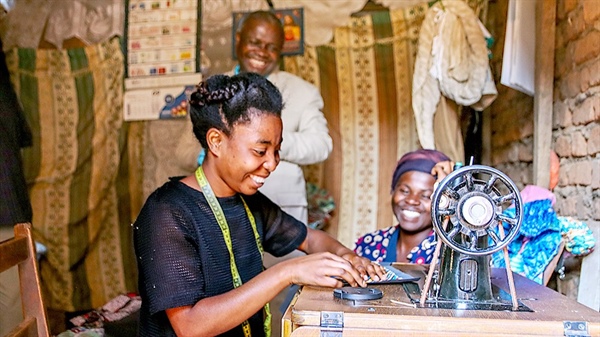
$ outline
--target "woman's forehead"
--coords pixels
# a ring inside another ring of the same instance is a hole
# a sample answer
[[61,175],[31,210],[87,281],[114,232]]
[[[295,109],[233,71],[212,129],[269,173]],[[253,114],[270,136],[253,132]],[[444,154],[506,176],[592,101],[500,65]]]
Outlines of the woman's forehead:
[[280,142],[282,135],[282,121],[280,117],[271,113],[254,113],[249,116],[249,121],[235,124],[233,130],[233,134],[257,139],[257,142],[271,142],[274,140],[278,143]]
[[431,174],[415,170],[411,170],[406,172],[401,175],[399,181],[398,185],[400,185],[400,183],[405,183],[418,182],[427,184],[432,186],[435,182],[435,178]]

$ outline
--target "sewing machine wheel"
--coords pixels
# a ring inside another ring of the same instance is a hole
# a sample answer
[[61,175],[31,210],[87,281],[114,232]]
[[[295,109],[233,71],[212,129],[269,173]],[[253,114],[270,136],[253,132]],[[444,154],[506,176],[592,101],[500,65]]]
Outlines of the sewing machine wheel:
[[[443,242],[455,250],[465,254],[478,256],[491,254],[501,249],[510,243],[518,233],[523,217],[523,207],[519,191],[513,182],[503,173],[491,167],[480,165],[472,165],[457,169],[440,182],[432,197],[431,215],[434,229]],[[515,217],[506,216],[503,211],[511,206],[515,208]],[[503,228],[504,233],[497,230],[498,224],[502,222],[508,225]],[[446,225],[444,219],[449,219]]]

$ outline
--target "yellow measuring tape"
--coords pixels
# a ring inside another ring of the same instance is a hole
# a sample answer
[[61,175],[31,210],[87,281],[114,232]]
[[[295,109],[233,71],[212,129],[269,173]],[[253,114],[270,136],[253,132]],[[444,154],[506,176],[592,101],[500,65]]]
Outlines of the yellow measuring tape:
[[[236,265],[232,245],[232,239],[226,219],[221,207],[208,182],[203,171],[202,166],[199,166],[195,172],[196,179],[202,190],[205,196],[221,230],[230,256],[230,267],[235,289],[243,284]],[[245,201],[240,195],[253,230],[257,246],[262,258],[263,253],[263,249],[257,229],[255,220]],[[264,307],[265,315],[264,326],[264,330],[266,337],[270,337],[271,333],[271,315],[269,303],[266,303]],[[242,324],[245,337],[251,337],[251,328],[247,319]]]

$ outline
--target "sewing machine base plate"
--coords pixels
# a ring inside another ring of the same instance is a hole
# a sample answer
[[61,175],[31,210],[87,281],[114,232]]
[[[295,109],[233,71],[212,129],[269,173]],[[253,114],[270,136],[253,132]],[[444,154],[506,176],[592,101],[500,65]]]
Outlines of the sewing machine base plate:
[[428,298],[423,306],[420,303],[421,288],[419,287],[417,283],[404,283],[403,287],[411,302],[418,308],[456,309],[457,310],[477,310],[500,311],[517,311],[534,312],[520,300],[516,301],[518,305],[517,309],[513,308],[512,302],[509,293],[495,286],[492,285],[493,299],[486,301],[481,301],[459,300],[439,298]]

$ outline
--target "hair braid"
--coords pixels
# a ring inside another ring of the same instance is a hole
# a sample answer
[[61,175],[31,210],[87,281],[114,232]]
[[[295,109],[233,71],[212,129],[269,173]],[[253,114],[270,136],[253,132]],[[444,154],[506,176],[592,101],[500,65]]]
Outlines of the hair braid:
[[265,113],[274,114],[280,117],[283,106],[281,95],[277,88],[265,78],[257,74],[251,73],[244,73],[230,77],[225,75],[214,75],[196,86],[196,90],[190,95],[190,114],[193,125],[193,131],[203,147],[206,148],[206,134],[210,128],[215,128],[230,136],[234,124],[249,122],[253,114],[257,112],[261,114]]

